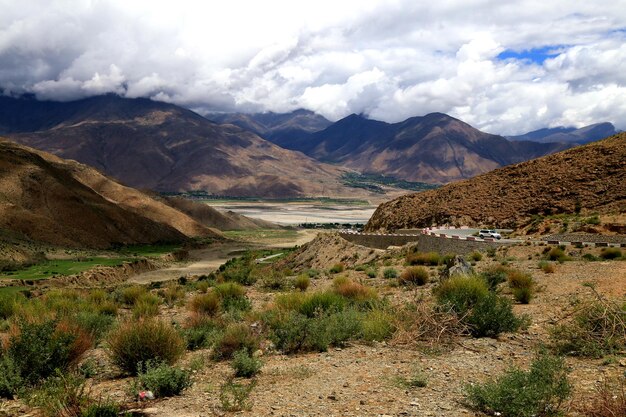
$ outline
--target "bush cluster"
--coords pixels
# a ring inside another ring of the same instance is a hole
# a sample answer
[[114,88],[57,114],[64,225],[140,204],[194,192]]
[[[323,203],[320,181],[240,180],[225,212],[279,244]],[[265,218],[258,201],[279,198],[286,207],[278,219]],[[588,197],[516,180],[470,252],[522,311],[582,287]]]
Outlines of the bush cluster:
[[430,252],[426,253],[418,252],[412,252],[407,254],[406,258],[406,262],[410,265],[416,265],[435,266],[439,265],[442,261],[441,256],[436,252]]
[[523,304],[528,304],[534,295],[535,289],[535,283],[531,274],[517,270],[509,270],[508,275],[508,282],[515,300]]
[[524,417],[558,415],[563,402],[570,396],[571,386],[567,378],[567,369],[562,359],[544,354],[540,354],[532,363],[528,372],[513,367],[496,379],[482,384],[466,387],[467,399],[471,406],[477,410],[493,415],[512,416]]
[[149,360],[138,365],[137,380],[133,389],[137,395],[140,390],[149,390],[153,392],[154,396],[158,398],[167,397],[178,395],[184,390],[192,385],[190,371],[175,367],[163,362],[153,360]]
[[414,285],[421,286],[427,284],[429,280],[429,272],[426,268],[422,267],[408,267],[401,273],[398,279],[401,285]]

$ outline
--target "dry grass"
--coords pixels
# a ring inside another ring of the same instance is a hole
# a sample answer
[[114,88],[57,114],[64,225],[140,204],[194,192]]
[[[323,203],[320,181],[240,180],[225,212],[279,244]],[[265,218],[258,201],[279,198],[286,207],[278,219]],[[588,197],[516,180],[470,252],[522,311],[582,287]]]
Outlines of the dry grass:
[[626,377],[622,377],[618,379],[605,379],[596,389],[596,393],[593,397],[584,399],[573,407],[578,411],[587,417],[615,417],[626,416]]

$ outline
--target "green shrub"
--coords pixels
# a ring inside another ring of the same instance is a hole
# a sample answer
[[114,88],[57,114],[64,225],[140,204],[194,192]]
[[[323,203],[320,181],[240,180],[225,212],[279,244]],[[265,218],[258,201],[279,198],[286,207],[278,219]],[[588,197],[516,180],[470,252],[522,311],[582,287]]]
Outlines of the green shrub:
[[19,367],[15,364],[11,356],[7,355],[0,355],[0,398],[12,398],[18,391],[22,387],[23,383]]
[[615,247],[607,247],[602,249],[600,254],[600,258],[607,260],[610,260],[619,258],[623,255],[620,249]]
[[434,289],[434,293],[439,304],[446,305],[459,315],[463,315],[475,305],[479,300],[483,299],[488,295],[489,291],[486,283],[481,277],[473,275],[469,276],[456,275],[442,282]]
[[134,375],[139,371],[139,363],[146,363],[151,360],[171,364],[177,361],[185,351],[185,342],[173,326],[163,321],[156,319],[142,319],[138,320],[130,320],[122,323],[110,332],[107,338],[108,353],[113,363],[123,370]]
[[378,274],[377,270],[373,268],[368,268],[365,272],[368,277],[371,278],[376,278]]
[[294,287],[299,290],[303,292],[307,290],[310,285],[310,279],[308,275],[301,274],[294,281]]
[[282,291],[287,289],[291,287],[291,282],[282,274],[276,271],[271,271],[266,273],[262,280],[262,284],[263,288],[273,291]]
[[108,401],[106,401],[93,404],[89,405],[82,413],[80,417],[117,417],[124,414],[122,414],[120,406],[112,402]]
[[314,278],[318,277],[320,273],[318,270],[314,269],[308,269],[306,272],[306,273],[310,278]]
[[77,362],[85,351],[91,347],[93,341],[84,331],[75,325],[71,325],[66,322],[55,319],[51,319],[36,323],[21,321],[17,324],[19,331],[8,338],[8,347],[4,356],[8,357],[11,362],[6,362],[4,366],[16,370],[19,377],[26,385],[32,385],[54,374],[57,370],[64,371]]
[[222,330],[220,326],[211,320],[200,319],[191,327],[185,328],[182,332],[187,344],[187,349],[191,350],[195,350],[203,348],[208,348],[215,344],[220,338],[222,334]]
[[398,273],[396,269],[392,268],[386,268],[383,273],[384,278],[389,279],[393,279],[398,277]]
[[343,310],[347,303],[346,299],[337,293],[326,291],[328,292],[318,292],[311,294],[304,299],[298,309],[298,311],[308,317],[312,317],[317,314],[331,312],[335,312]]
[[260,370],[263,364],[261,360],[257,358],[250,354],[247,349],[243,349],[234,353],[231,365],[234,371],[236,377],[242,377],[249,378],[256,375]]
[[90,402],[90,399],[85,391],[84,379],[71,373],[63,373],[57,370],[54,375],[51,376],[35,389],[26,393],[26,402],[28,405],[38,407],[45,417],[71,416],[83,416],[83,409],[87,408]]
[[408,267],[400,275],[398,280],[401,285],[414,285],[421,286],[426,284],[429,280],[429,274],[428,270],[422,267]]
[[219,311],[220,305],[220,296],[214,291],[202,294],[198,294],[192,297],[189,301],[189,309],[194,312],[202,315],[213,316]]
[[217,285],[215,288],[216,293],[220,296],[222,309],[232,314],[234,314],[250,310],[251,306],[250,302],[246,296],[246,289],[241,285],[231,282]]
[[514,296],[515,300],[523,304],[528,304],[534,295],[535,282],[530,274],[517,270],[510,270],[508,273],[508,282]]
[[335,346],[344,346],[347,341],[360,337],[362,328],[361,323],[361,313],[352,308],[349,308],[329,315],[315,318],[313,322],[313,329],[319,333],[326,332],[328,335],[329,344]]
[[90,334],[92,338],[96,343],[102,340],[102,339],[111,327],[114,321],[114,316],[100,312],[84,311],[77,314],[75,319],[77,324],[88,333]]
[[136,318],[145,318],[157,316],[159,312],[159,306],[161,303],[161,299],[157,296],[151,293],[143,293],[136,299],[132,309],[133,315]]
[[256,381],[254,380],[247,384],[239,383],[229,380],[220,388],[220,401],[222,409],[229,412],[236,412],[246,410],[250,410],[252,407],[249,397],[252,390],[256,384]]
[[513,314],[511,302],[507,299],[490,292],[485,296],[481,297],[473,306],[469,312],[462,320],[468,325],[470,334],[475,337],[497,337],[500,333],[517,331],[524,321]]
[[138,366],[137,383],[135,389],[140,390],[149,390],[153,392],[154,396],[158,398],[167,397],[178,395],[184,390],[192,385],[190,375],[190,371],[174,367],[166,363],[149,360],[143,363]]
[[259,345],[258,339],[252,332],[249,326],[244,323],[235,323],[228,326],[215,344],[212,357],[219,360],[230,359],[234,353],[245,348],[249,351],[254,352],[258,349]]
[[331,274],[335,274],[343,272],[345,268],[343,264],[341,263],[337,263],[331,267],[329,271]]
[[587,261],[598,261],[599,259],[599,258],[592,254],[588,253],[582,256],[583,259]]
[[480,252],[476,251],[473,251],[469,256],[470,259],[476,262],[478,262],[482,260],[482,255]]
[[254,261],[257,256],[251,252],[241,257],[231,259],[219,267],[219,272],[224,281],[231,282],[235,282],[244,285],[253,285],[256,281],[255,273],[253,274]]
[[395,332],[396,328],[393,315],[385,311],[379,309],[375,309],[366,313],[361,322],[362,338],[367,341],[381,341],[389,339]]
[[500,265],[495,265],[489,267],[480,274],[487,284],[490,290],[495,290],[499,284],[504,282],[507,280],[507,276],[508,268],[504,267]]
[[582,356],[599,358],[606,355],[617,354],[626,349],[626,323],[624,319],[625,313],[621,306],[611,301],[599,298],[592,301],[585,302],[578,306],[573,315],[568,315],[568,320],[564,323],[558,325],[551,329],[551,340],[553,349],[558,353],[575,356]]
[[565,261],[569,260],[569,257],[564,253],[563,249],[562,249],[558,247],[553,247],[555,248],[550,249],[547,255],[547,260],[558,261],[559,263],[563,263]]
[[409,265],[418,265],[435,266],[440,264],[442,260],[440,255],[436,252],[431,252],[425,253],[418,252],[414,253],[408,253],[406,260]]
[[482,384],[466,387],[466,393],[468,401],[474,409],[490,414],[521,417],[544,416],[557,416],[562,404],[570,395],[571,387],[567,379],[567,372],[565,364],[562,359],[543,354],[537,357],[532,363],[529,371],[512,368],[496,379]]
[[480,276],[455,276],[442,282],[434,291],[438,303],[456,313],[459,317],[469,328],[470,334],[475,337],[495,337],[502,332],[516,331],[523,322],[513,314],[510,301],[488,290],[486,282]]
[[554,263],[551,263],[545,260],[543,260],[539,262],[538,266],[545,274],[553,273],[557,270]]
[[[165,288],[159,291],[159,294],[163,299],[168,306],[172,307],[178,303],[185,298],[185,292],[184,288],[177,284],[168,284]],[[208,288],[208,283],[204,282],[207,286]]]
[[123,304],[129,306],[133,306],[139,297],[147,292],[146,287],[139,285],[133,285],[135,286],[122,287],[117,290],[115,295],[117,300]]
[[5,319],[12,317],[16,310],[17,305],[23,301],[24,297],[22,294],[10,292],[0,292],[0,320]]

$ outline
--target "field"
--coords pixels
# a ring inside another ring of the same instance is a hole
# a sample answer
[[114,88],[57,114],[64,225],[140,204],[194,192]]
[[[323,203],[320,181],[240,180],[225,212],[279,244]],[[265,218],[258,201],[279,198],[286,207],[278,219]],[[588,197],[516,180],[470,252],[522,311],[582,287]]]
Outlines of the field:
[[[520,409],[532,414],[511,414],[514,409],[494,410],[502,415],[541,415],[541,400],[568,416],[590,416],[588,409],[602,399],[599,389],[606,383],[604,394],[620,399],[617,385],[622,377],[626,336],[621,310],[625,307],[626,263],[622,252],[609,255],[598,248],[564,249],[540,244],[522,244],[486,253],[475,253],[468,257],[478,278],[469,279],[480,300],[498,300],[499,310],[482,309],[480,321],[471,321],[478,310],[463,310],[469,293],[459,293],[444,304],[445,282],[440,276],[447,259],[437,254],[422,254],[410,247],[385,251],[356,246],[331,233],[324,234],[295,251],[248,249],[231,245],[201,249],[220,255],[220,268],[188,269],[183,281],[175,273],[171,279],[142,286],[125,284],[109,289],[53,289],[31,300],[17,299],[16,306],[7,313],[0,329],[7,329],[35,309],[48,312],[41,317],[59,316],[91,330],[93,336],[80,345],[79,366],[63,365],[64,380],[51,380],[46,387],[30,386],[17,399],[3,402],[0,411],[9,416],[20,415],[46,400],[49,405],[67,404],[70,376],[91,389],[83,391],[77,404],[102,404],[105,399],[118,411],[136,409],[138,392],[151,389],[160,399],[143,403],[144,415],[182,417],[213,415],[379,416],[384,415],[493,415],[492,410],[471,398],[468,384],[478,386],[515,368],[517,378],[530,378],[529,389],[542,400],[526,399]],[[118,332],[134,323],[143,326],[165,326],[124,352],[151,352],[158,348],[175,355],[153,374],[121,369],[112,350]],[[570,319],[586,308],[600,308],[594,330],[605,332],[599,340],[585,334],[584,323]],[[528,370],[533,363],[542,364],[545,377],[565,384],[562,391],[541,385]],[[238,238],[280,239],[293,240],[295,231],[239,233]],[[412,267],[423,272],[423,278],[412,280]],[[59,409],[44,408],[44,415],[59,415]],[[578,342],[576,353],[562,341]],[[256,260],[280,253],[265,264]],[[493,385],[491,404],[500,396]],[[529,282],[529,294],[517,291]],[[175,392],[158,391],[167,385]],[[167,335],[169,342],[153,339]],[[513,400],[503,407],[516,407]]]

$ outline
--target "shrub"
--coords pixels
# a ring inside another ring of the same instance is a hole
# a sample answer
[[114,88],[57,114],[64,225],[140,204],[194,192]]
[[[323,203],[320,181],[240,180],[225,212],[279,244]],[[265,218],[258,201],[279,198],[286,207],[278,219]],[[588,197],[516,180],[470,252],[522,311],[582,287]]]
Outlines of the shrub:
[[418,252],[414,253],[409,253],[406,260],[409,265],[426,265],[435,266],[441,264],[441,259],[440,255],[436,252],[431,252],[425,253]]
[[310,285],[310,279],[308,275],[301,274],[294,281],[294,287],[299,290],[303,292],[307,290]]
[[494,337],[503,332],[516,331],[523,322],[513,314],[510,301],[489,291],[484,280],[478,276],[461,276],[457,275],[441,283],[434,291],[438,303],[456,313],[462,322],[468,326],[470,334],[475,337]]
[[384,278],[389,279],[397,278],[398,277],[398,273],[396,269],[392,268],[386,268],[383,273]]
[[490,292],[485,296],[480,298],[464,318],[463,321],[468,325],[470,334],[475,337],[497,337],[500,333],[517,331],[524,321],[514,315],[512,309],[511,302],[507,299]]
[[469,276],[456,275],[444,281],[434,289],[434,293],[439,304],[446,305],[458,314],[463,315],[480,300],[486,297],[489,292],[486,284],[484,280],[478,276],[473,275]]
[[588,253],[582,256],[583,259],[587,261],[598,261],[599,258],[592,254]]
[[256,383],[254,380],[247,384],[237,383],[231,380],[223,385],[220,390],[220,400],[223,411],[235,412],[245,410],[249,410],[253,407],[249,400],[249,396]]
[[147,292],[147,290],[144,286],[138,285],[133,286],[125,287],[120,288],[116,293],[116,297],[118,301],[128,306],[133,306],[139,297]]
[[368,268],[365,272],[368,277],[371,278],[376,278],[378,274],[376,269],[372,268]]
[[312,294],[305,298],[299,307],[298,311],[308,317],[312,317],[317,314],[324,313],[341,311],[345,308],[346,302],[345,298],[340,295],[333,292],[318,292]]
[[349,281],[345,283],[338,286],[334,289],[335,293],[336,293],[352,301],[359,303],[370,301],[374,301],[378,299],[378,296],[375,289],[370,287],[365,286],[355,282]]
[[469,256],[470,259],[476,262],[478,262],[482,260],[482,255],[480,252],[476,251],[473,251]]
[[506,281],[507,277],[508,268],[504,267],[500,265],[494,265],[496,266],[491,266],[485,270],[480,274],[487,284],[490,290],[495,290],[499,284]]
[[250,302],[246,296],[246,289],[241,285],[232,282],[229,282],[215,286],[216,293],[220,296],[222,308],[226,311],[232,313],[247,311],[251,308]]
[[597,299],[581,303],[572,314],[568,314],[568,320],[563,324],[558,325],[551,329],[552,346],[558,353],[576,356],[599,357],[617,353],[626,349],[626,323],[624,311],[618,304],[597,296]]
[[24,321],[18,322],[16,331],[12,333],[8,339],[8,347],[4,355],[10,359],[3,365],[8,369],[12,368],[26,384],[32,385],[54,374],[56,370],[64,371],[77,362],[85,351],[91,347],[92,343],[91,339],[84,331],[74,324],[53,319],[43,321],[39,323],[31,323]]
[[11,356],[7,355],[0,355],[0,398],[12,398],[15,393],[22,387],[23,381],[19,367],[14,362]]
[[130,320],[122,323],[107,336],[108,353],[113,363],[123,370],[134,375],[139,371],[139,363],[146,363],[150,360],[172,364],[180,358],[185,350],[185,342],[176,330],[169,323],[156,319],[142,319],[138,320]]
[[343,264],[341,263],[337,263],[331,267],[329,271],[331,274],[335,274],[343,272],[345,268]]
[[565,261],[569,260],[569,257],[567,257],[562,249],[558,247],[553,247],[555,248],[550,249],[547,255],[547,260],[558,261],[559,263],[563,263]]
[[523,304],[528,304],[533,296],[535,284],[531,275],[517,270],[510,270],[508,274],[508,282],[514,296],[515,300]]
[[220,326],[205,316],[199,316],[194,321],[193,325],[183,330],[182,333],[187,343],[187,349],[194,350],[210,347],[217,342],[221,336],[222,330]]
[[203,315],[212,316],[216,314],[219,310],[220,306],[220,298],[216,292],[207,292],[209,293],[199,294],[194,296],[189,302],[189,309],[194,312]]
[[622,253],[620,249],[615,247],[609,247],[605,248],[602,248],[600,255],[600,258],[607,260],[616,259],[621,257]]
[[329,344],[335,346],[344,346],[346,341],[357,338],[361,335],[361,313],[351,308],[349,308],[339,312],[325,316],[318,317],[313,320],[313,332],[327,333]]
[[367,341],[382,341],[391,338],[397,328],[394,322],[394,316],[387,312],[379,309],[375,309],[366,313],[361,322],[362,338]]
[[48,378],[36,389],[27,393],[26,401],[29,405],[37,407],[42,411],[44,416],[50,417],[65,416],[83,416],[83,409],[88,407],[90,400],[85,390],[84,378],[69,373],[65,374],[59,371],[52,376]]
[[542,354],[537,357],[532,363],[529,371],[512,368],[496,379],[482,384],[466,387],[467,398],[472,407],[480,411],[490,414],[525,417],[557,415],[562,404],[570,395],[571,387],[567,379],[567,371],[563,359]]
[[539,262],[538,266],[545,274],[554,273],[556,270],[555,264],[549,262],[544,260],[543,260]]
[[77,314],[76,318],[76,322],[80,328],[87,332],[96,343],[100,341],[109,330],[113,324],[114,318],[113,316],[99,312],[84,311]]
[[214,346],[213,357],[218,360],[229,359],[232,357],[235,352],[244,349],[253,352],[257,350],[259,346],[259,342],[257,338],[252,332],[249,326],[244,323],[236,323],[228,326],[223,333]]
[[137,383],[136,388],[137,392],[142,389],[152,391],[156,398],[169,397],[178,395],[184,390],[192,385],[190,375],[190,371],[171,366],[166,363],[149,360],[143,363],[138,366]]
[[235,377],[242,377],[249,378],[257,374],[260,370],[263,364],[261,360],[251,355],[246,349],[243,349],[234,353],[231,365],[235,372]]
[[151,293],[143,293],[136,299],[132,309],[133,315],[136,318],[142,318],[153,317],[159,314],[159,306],[162,300],[157,296]]
[[[184,288],[176,284],[168,284],[165,289],[159,291],[159,294],[163,299],[168,306],[172,307],[177,303],[185,298],[185,292]],[[208,286],[206,282],[204,284]],[[202,292],[206,292],[206,290]]]
[[402,273],[399,278],[399,283],[402,285],[414,285],[421,286],[426,284],[429,280],[429,274],[428,270],[422,267],[410,267],[405,269]]
[[16,293],[10,293],[0,292],[0,319],[7,319],[11,317],[15,313],[18,302],[19,304],[24,298],[22,294]]

